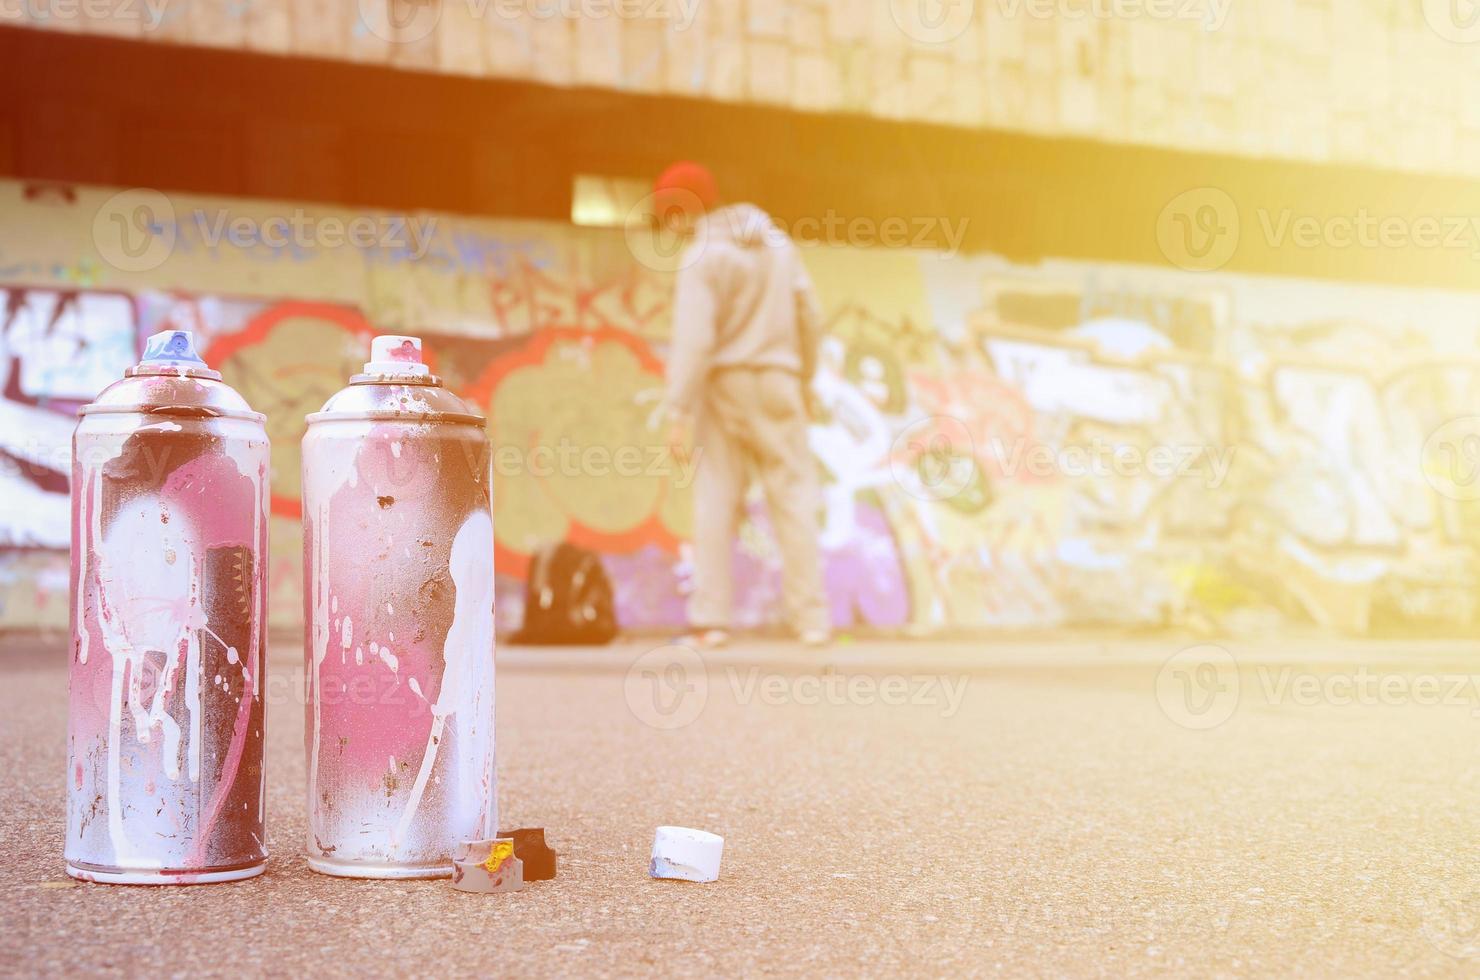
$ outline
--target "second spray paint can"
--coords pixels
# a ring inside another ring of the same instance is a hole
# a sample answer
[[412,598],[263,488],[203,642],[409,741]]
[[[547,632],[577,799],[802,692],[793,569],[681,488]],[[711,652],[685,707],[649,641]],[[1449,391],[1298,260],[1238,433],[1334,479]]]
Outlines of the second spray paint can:
[[398,878],[448,876],[452,854],[460,840],[492,837],[497,831],[494,738],[494,581],[490,459],[484,419],[428,372],[416,337],[375,337],[369,364],[309,419],[302,452],[305,567],[305,652],[307,679],[308,862],[317,872],[354,877]]

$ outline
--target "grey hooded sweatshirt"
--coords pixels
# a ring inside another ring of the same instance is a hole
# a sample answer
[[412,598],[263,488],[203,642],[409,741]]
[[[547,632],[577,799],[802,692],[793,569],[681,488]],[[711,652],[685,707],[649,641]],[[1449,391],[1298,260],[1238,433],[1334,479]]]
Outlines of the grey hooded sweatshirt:
[[712,371],[731,368],[779,368],[795,373],[804,383],[812,377],[821,330],[821,317],[814,291],[796,245],[759,207],[740,202],[714,211],[696,221],[694,240],[685,249],[676,278],[666,400],[670,409],[691,413],[698,411],[706,378]]

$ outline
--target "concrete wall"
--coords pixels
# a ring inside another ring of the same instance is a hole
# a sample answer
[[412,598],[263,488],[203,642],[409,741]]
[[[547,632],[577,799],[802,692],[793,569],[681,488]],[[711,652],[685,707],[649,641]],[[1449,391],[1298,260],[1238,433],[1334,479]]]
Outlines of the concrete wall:
[[1480,25],[1464,22],[1463,5],[1437,0],[1258,0],[742,0],[250,0],[32,0],[0,6],[0,21],[47,29],[386,64],[400,68],[780,105],[811,112],[845,112],[1253,156],[1361,164],[1424,172],[1471,174],[1480,169],[1480,102],[1472,98]]
[[[1477,619],[1480,429],[1470,424],[1480,386],[1480,296],[1055,261],[1033,266],[902,249],[810,248],[805,250],[830,326],[817,391],[825,410],[811,437],[827,479],[826,578],[837,623],[919,631],[1097,624],[1229,627],[1313,621],[1335,631],[1469,628]],[[661,386],[671,280],[638,237],[568,226],[413,214],[407,222],[304,205],[79,188],[41,189],[0,181],[0,627],[66,624],[67,449],[75,408],[134,361],[142,336],[171,325],[199,331],[207,357],[268,419],[273,445],[271,608],[275,627],[301,621],[298,450],[304,419],[355,370],[374,329],[422,333],[438,373],[487,412],[496,445],[496,516],[502,623],[516,622],[527,556],[542,543],[567,537],[600,551],[614,576],[623,623],[638,628],[679,624],[688,577],[689,496],[682,468],[653,462],[659,440],[647,424]],[[769,621],[777,593],[776,557],[757,501],[736,550],[745,623]],[[301,243],[274,248],[250,231],[277,216],[311,230]],[[143,200],[153,233],[148,245],[121,250],[114,216],[138,216]],[[332,229],[369,217],[379,237],[339,245]]]

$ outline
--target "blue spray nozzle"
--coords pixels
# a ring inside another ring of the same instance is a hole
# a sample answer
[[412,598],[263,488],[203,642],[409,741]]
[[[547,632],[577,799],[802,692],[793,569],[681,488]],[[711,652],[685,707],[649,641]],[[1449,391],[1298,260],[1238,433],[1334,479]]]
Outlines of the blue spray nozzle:
[[190,364],[204,366],[204,362],[197,352],[193,335],[189,330],[166,330],[154,334],[147,339],[144,354],[140,364]]

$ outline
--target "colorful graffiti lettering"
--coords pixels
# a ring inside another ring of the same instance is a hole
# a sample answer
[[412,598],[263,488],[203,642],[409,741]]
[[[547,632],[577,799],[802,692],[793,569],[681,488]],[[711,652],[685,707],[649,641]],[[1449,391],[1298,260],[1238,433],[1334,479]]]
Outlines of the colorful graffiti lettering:
[[[1425,439],[1450,420],[1468,415],[1480,375],[1480,301],[1456,294],[1417,299],[1353,286],[1346,305],[1375,319],[1338,313],[1331,289],[1103,268],[1087,262],[1025,268],[996,258],[879,262],[836,253],[808,259],[828,275],[830,313],[813,388],[816,413],[808,438],[825,482],[821,535],[828,595],[836,624],[920,631],[1111,624],[1215,628],[1249,611],[1357,634],[1395,626],[1472,627],[1480,614],[1480,510],[1436,491],[1433,468],[1448,469],[1455,484],[1480,481],[1480,435],[1424,462]],[[305,419],[361,365],[370,334],[387,329],[420,333],[432,369],[490,419],[500,627],[517,622],[521,580],[536,549],[564,539],[599,552],[611,572],[620,622],[635,629],[679,626],[689,582],[690,470],[668,455],[652,417],[661,395],[671,282],[630,259],[620,233],[552,225],[442,218],[426,255],[369,253],[317,258],[333,290],[300,277],[280,295],[237,295],[223,286],[185,290],[160,271],[158,287],[114,288],[92,257],[26,255],[13,268],[43,284],[0,286],[0,558],[0,626],[54,621],[66,605],[45,595],[66,585],[68,448],[76,409],[134,361],[142,335],[171,326],[196,330],[207,358],[267,419],[272,442],[271,616],[278,627],[300,622],[299,446]],[[779,577],[763,506],[752,495],[735,553],[740,626],[774,623]],[[251,286],[260,292],[262,259],[219,254],[206,272]],[[913,281],[891,284],[888,312],[869,303],[884,268]],[[199,248],[170,259],[201,275]],[[1454,324],[1469,324],[1473,334],[1457,345]],[[288,277],[301,256],[272,266]]]

